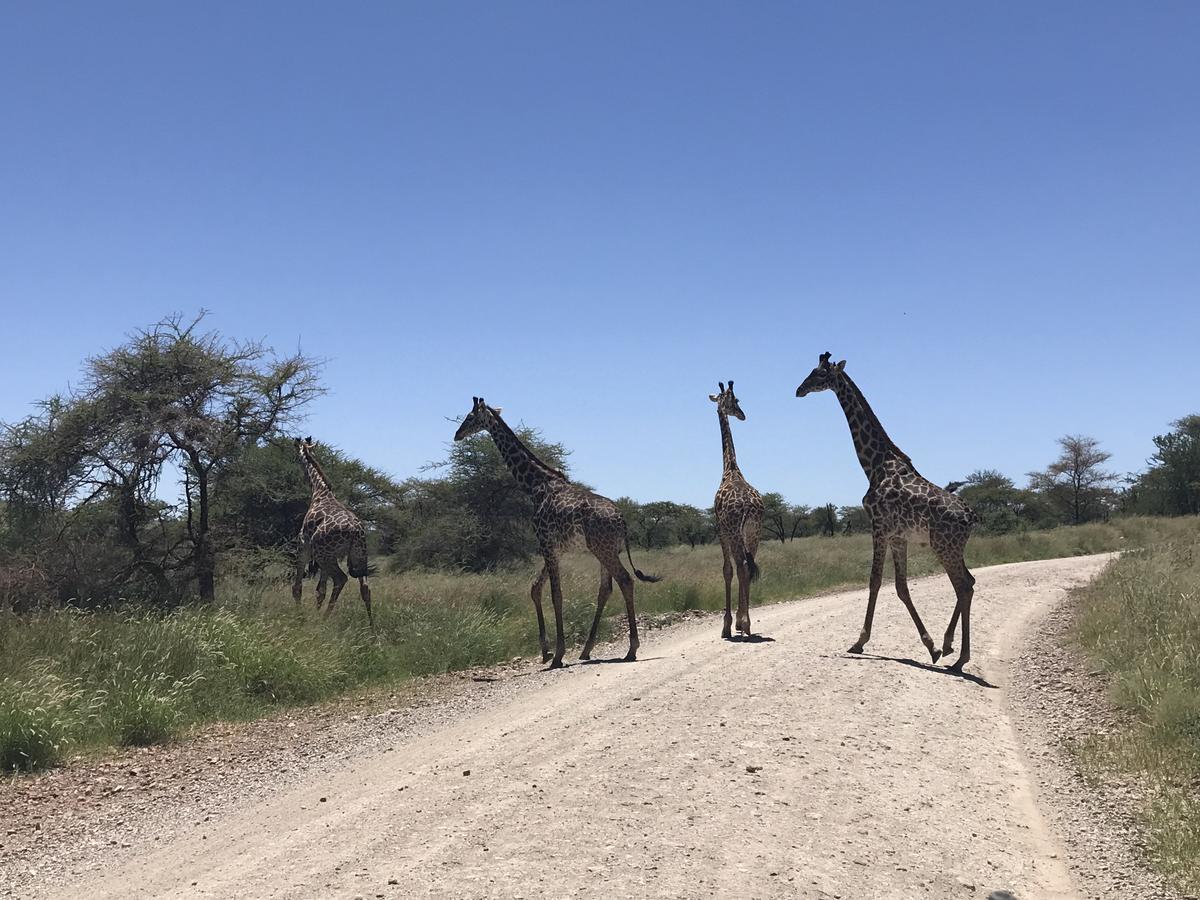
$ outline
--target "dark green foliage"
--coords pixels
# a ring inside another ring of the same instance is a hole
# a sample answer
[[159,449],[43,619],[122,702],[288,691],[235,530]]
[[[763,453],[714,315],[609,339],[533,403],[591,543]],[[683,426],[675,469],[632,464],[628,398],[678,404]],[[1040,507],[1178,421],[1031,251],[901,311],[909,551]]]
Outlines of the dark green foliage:
[[1125,496],[1123,506],[1128,512],[1161,515],[1194,515],[1200,513],[1200,415],[1189,415],[1173,422],[1173,431],[1152,438],[1156,451],[1148,461],[1148,471],[1131,478]]
[[[214,521],[225,541],[239,547],[265,548],[287,546],[295,539],[311,498],[310,486],[298,461],[293,441],[274,440],[268,443],[249,446],[223,470],[214,487]],[[337,497],[362,519],[382,552],[389,552],[396,527],[395,509],[403,502],[408,487],[317,440],[316,453]]]
[[[480,434],[452,444],[448,459],[434,468],[445,473],[439,478],[408,481],[403,499],[390,520],[392,564],[394,570],[414,568],[447,568],[452,570],[483,571],[531,557],[538,550],[532,527],[533,501],[512,476],[489,434]],[[566,450],[559,444],[544,441],[535,430],[523,427],[516,429],[517,436],[545,463],[566,473]]]

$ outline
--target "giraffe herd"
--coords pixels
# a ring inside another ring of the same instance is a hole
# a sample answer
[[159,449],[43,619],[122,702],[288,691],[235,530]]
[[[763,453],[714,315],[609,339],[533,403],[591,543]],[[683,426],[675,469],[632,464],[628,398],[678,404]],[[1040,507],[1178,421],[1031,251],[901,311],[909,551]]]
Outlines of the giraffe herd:
[[[869,639],[886,556],[891,550],[896,590],[933,662],[951,654],[957,626],[961,619],[961,649],[950,669],[959,670],[970,660],[970,612],[975,580],[964,562],[964,548],[978,517],[960,497],[924,479],[888,435],[858,387],[845,372],[845,360],[833,364],[827,351],[796,391],[797,398],[828,389],[835,394],[845,414],[856,453],[870,485],[862,503],[871,525],[873,553],[865,621],[850,653],[862,653]],[[625,601],[629,638],[626,661],[636,660],[639,644],[634,595],[634,576],[645,583],[661,580],[634,567],[624,518],[613,501],[570,481],[566,475],[539,459],[501,418],[501,410],[476,397],[454,436],[456,441],[487,431],[516,481],[530,496],[534,505],[533,523],[543,564],[529,591],[537,618],[542,659],[552,669],[562,667],[565,650],[559,556],[572,541],[580,538],[601,565],[595,618],[579,658],[589,660],[614,579]],[[755,560],[764,514],[763,499],[738,468],[729,418],[746,420],[730,381],[709,397],[716,405],[721,434],[723,471],[713,508],[722,551],[726,601],[721,637],[731,640],[734,625],[742,638],[751,637],[750,588],[759,571]],[[308,567],[318,573],[317,607],[323,604],[327,579],[335,584],[324,613],[328,617],[348,579],[338,561],[346,556],[350,575],[359,580],[360,593],[373,629],[364,524],[337,499],[315,456],[311,438],[295,441],[313,497],[299,536],[292,597],[300,603],[303,575]],[[957,601],[940,648],[933,643],[913,603],[907,584],[907,547],[910,539],[927,540],[953,585]],[[541,594],[548,580],[557,633],[552,652],[547,637]],[[732,582],[735,572],[739,583],[736,621],[732,612]],[[633,571],[632,577],[620,559],[623,548]]]

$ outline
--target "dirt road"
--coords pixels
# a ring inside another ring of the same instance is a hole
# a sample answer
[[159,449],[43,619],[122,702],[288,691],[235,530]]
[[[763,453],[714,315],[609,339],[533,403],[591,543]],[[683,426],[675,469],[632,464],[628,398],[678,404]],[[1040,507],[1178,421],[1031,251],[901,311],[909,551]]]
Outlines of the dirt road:
[[[491,706],[409,741],[195,827],[165,844],[138,848],[97,872],[89,872],[59,896],[120,897],[460,897],[671,896],[862,898],[986,898],[993,890],[1032,900],[1077,897],[1056,841],[1044,826],[1006,708],[1007,665],[1027,619],[1100,571],[1104,558],[1090,557],[979,569],[973,626],[975,658],[965,679],[929,665],[904,609],[886,584],[867,656],[844,653],[859,631],[864,590],[754,610],[759,642],[722,643],[714,618],[647,635],[638,664],[576,664],[562,672],[532,674]],[[913,581],[913,596],[936,639],[951,610],[952,593],[945,577]]]

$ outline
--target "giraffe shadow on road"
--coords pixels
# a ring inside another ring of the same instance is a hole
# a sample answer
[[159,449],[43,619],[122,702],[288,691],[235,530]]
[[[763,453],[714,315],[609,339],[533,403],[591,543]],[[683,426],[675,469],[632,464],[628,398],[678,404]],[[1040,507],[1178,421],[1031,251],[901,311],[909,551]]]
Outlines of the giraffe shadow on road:
[[846,653],[835,657],[841,659],[880,661],[891,662],[943,675],[954,677],[988,689],[998,689],[998,686],[979,676],[966,672],[954,670],[950,668],[917,661],[910,658],[899,658],[865,653],[859,654]]
[[748,636],[739,634],[726,638],[721,639],[729,643],[740,643],[753,644],[775,642],[774,638],[765,635],[753,634]]
[[610,664],[619,664],[624,663],[633,664],[641,662],[647,662],[660,660],[665,657],[640,657],[635,660],[628,660],[623,657],[615,657],[604,659],[579,660],[578,664],[584,666]]

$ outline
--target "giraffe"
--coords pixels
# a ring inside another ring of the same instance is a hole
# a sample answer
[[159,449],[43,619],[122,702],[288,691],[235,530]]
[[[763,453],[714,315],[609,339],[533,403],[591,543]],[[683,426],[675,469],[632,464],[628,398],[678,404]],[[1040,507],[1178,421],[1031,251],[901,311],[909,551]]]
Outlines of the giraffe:
[[[797,397],[824,390],[833,390],[843,408],[861,466],[869,480],[869,488],[862,501],[872,526],[873,556],[865,621],[857,642],[849,650],[860,654],[870,637],[873,616],[887,550],[892,550],[897,595],[907,609],[933,661],[953,652],[953,638],[960,615],[962,622],[962,643],[959,657],[949,668],[958,671],[970,660],[970,611],[975,580],[964,562],[964,547],[978,518],[972,509],[958,497],[920,476],[909,457],[891,440],[858,387],[845,372],[845,359],[832,365],[829,352],[821,354],[818,364],[796,390]],[[958,600],[939,651],[924,628],[910,595],[906,579],[908,539],[926,537],[952,583]]]
[[[639,643],[635,612],[633,580],[619,559],[622,543],[637,579],[647,582],[659,581],[658,577],[644,574],[633,565],[623,516],[612,501],[569,481],[566,475],[539,460],[500,417],[501,409],[488,406],[482,397],[474,397],[472,407],[456,431],[454,439],[459,441],[482,431],[488,431],[517,482],[531,497],[535,505],[533,523],[544,565],[531,587],[531,598],[536,612],[543,663],[549,661],[551,669],[560,668],[565,650],[558,552],[580,535],[601,566],[601,578],[596,611],[589,635],[580,656],[582,660],[590,659],[601,617],[615,578],[624,597],[629,629],[629,648],[624,661],[635,661]],[[556,627],[556,645],[552,656],[549,649],[541,600],[543,585],[549,580]]]
[[726,601],[722,638],[731,639],[731,586],[735,567],[739,586],[738,597],[737,630],[748,637],[751,633],[749,606],[750,583],[759,573],[754,557],[759,542],[764,511],[761,495],[746,480],[739,469],[728,419],[731,415],[744,422],[745,416],[733,391],[733,381],[729,380],[728,389],[723,382],[719,382],[719,394],[708,396],[716,405],[722,441],[723,475],[715,497],[714,511],[724,559],[723,568]]
[[330,615],[348,579],[339,564],[339,558],[346,556],[350,575],[358,579],[361,595],[371,628],[375,629],[371,604],[371,594],[365,578],[374,572],[368,564],[365,529],[360,519],[337,499],[323,470],[314,455],[312,437],[294,440],[312,491],[312,498],[298,538],[298,549],[292,591],[294,601],[299,605],[302,595],[302,580],[307,567],[320,572],[316,592],[318,610],[324,604],[327,579],[332,578],[335,585],[324,614],[326,618]]

